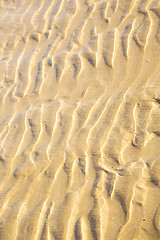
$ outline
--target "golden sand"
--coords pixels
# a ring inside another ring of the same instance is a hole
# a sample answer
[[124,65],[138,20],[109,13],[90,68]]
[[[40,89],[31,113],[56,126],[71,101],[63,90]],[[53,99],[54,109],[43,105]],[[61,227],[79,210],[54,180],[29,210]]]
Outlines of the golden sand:
[[141,240],[160,240],[160,0],[154,0],[7,0],[0,0],[0,7],[0,185],[0,240]]

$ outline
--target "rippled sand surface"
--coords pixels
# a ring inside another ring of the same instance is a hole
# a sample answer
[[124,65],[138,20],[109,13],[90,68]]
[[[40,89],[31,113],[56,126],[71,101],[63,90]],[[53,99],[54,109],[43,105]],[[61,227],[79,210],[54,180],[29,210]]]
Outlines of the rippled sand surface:
[[13,0],[0,0],[0,7],[0,240],[138,240],[160,240],[160,0],[154,0]]

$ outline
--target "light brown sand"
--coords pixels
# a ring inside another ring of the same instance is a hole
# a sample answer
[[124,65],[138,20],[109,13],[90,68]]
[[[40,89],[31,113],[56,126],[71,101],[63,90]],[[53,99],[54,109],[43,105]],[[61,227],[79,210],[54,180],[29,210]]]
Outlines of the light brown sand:
[[0,0],[0,7],[0,185],[0,240],[7,240],[142,240],[155,240],[160,239],[160,0],[154,0],[7,0]]

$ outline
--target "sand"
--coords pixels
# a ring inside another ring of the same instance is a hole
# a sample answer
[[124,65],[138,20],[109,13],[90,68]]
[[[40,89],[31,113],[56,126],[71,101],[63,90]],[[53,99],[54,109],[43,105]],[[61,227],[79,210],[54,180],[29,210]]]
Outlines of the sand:
[[160,0],[154,0],[13,0],[0,0],[0,7],[0,240],[143,240],[160,240]]

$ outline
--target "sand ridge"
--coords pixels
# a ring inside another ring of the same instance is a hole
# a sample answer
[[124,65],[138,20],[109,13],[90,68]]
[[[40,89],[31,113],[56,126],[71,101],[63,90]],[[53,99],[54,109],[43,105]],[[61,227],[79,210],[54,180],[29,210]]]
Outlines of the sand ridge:
[[159,149],[160,139],[160,82],[160,2],[155,0],[27,0],[6,1],[1,0],[0,5],[0,137],[0,239],[7,240],[47,240],[70,239],[83,240],[97,239],[104,240],[155,240],[160,238],[160,153]]

